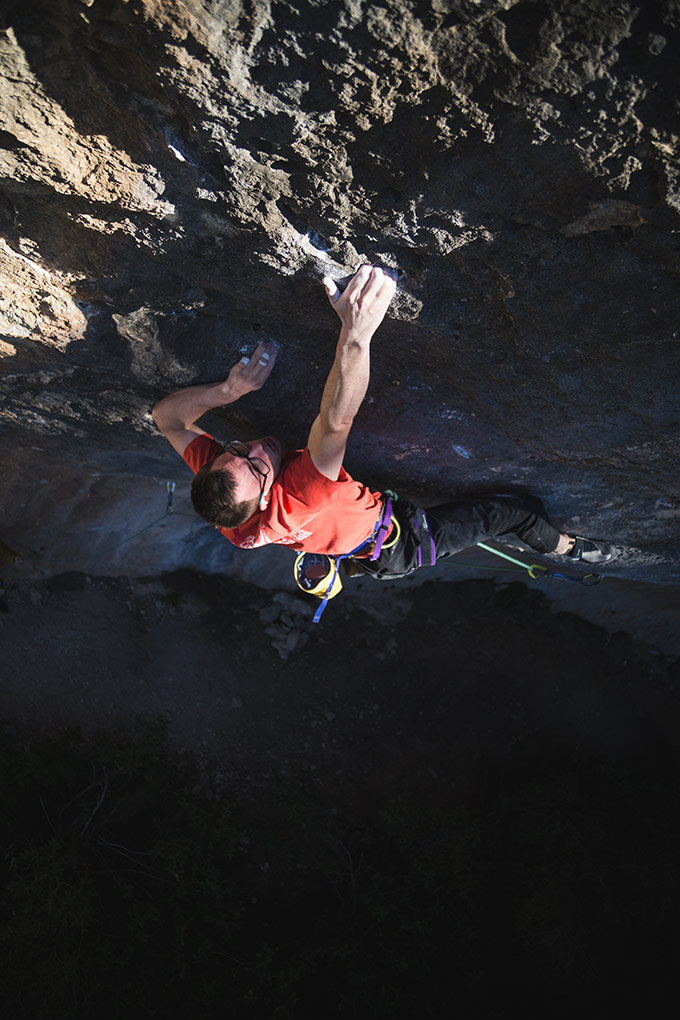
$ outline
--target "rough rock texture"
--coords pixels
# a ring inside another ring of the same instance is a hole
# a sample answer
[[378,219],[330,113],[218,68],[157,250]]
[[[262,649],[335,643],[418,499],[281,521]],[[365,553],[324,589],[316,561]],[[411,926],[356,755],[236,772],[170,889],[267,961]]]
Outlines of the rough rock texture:
[[283,350],[267,388],[211,422],[224,438],[277,429],[288,444],[301,442],[315,413],[337,330],[318,280],[326,271],[341,279],[365,258],[400,268],[402,284],[390,318],[376,338],[371,391],[354,431],[348,465],[360,478],[432,501],[479,485],[528,488],[543,496],[555,520],[630,547],[613,573],[670,584],[678,580],[678,235],[680,204],[679,105],[680,7],[677,1],[551,0],[384,0],[380,3],[249,0],[39,0],[2,5],[0,173],[2,531],[5,543],[50,572],[72,567],[108,573],[180,566],[223,567],[231,554],[211,530],[182,517],[144,537],[143,552],[132,534],[164,513],[166,480],[177,479],[177,507],[184,507],[189,476],[153,429],[148,411],[155,399],[179,384],[216,378],[261,336],[277,337]]

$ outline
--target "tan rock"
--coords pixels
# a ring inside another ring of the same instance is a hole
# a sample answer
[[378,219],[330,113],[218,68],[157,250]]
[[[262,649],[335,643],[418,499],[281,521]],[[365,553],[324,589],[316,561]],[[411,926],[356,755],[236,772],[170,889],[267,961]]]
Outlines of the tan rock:
[[82,135],[64,109],[47,93],[32,72],[24,52],[11,28],[0,34],[0,85],[3,97],[2,128],[18,142],[12,149],[0,149],[0,175],[16,182],[36,181],[53,189],[56,193],[78,195],[95,202],[119,204],[123,209],[144,211],[161,219],[174,213],[174,206],[160,198],[165,189],[165,183],[153,166],[136,164],[126,152],[116,149],[104,135]]
[[[80,339],[84,335],[88,321],[69,294],[64,277],[50,272],[31,259],[13,249],[0,237],[0,278],[2,282],[0,293],[0,332],[8,337],[31,338],[63,350],[72,340]],[[6,356],[15,353],[13,344],[3,343],[0,354]]]

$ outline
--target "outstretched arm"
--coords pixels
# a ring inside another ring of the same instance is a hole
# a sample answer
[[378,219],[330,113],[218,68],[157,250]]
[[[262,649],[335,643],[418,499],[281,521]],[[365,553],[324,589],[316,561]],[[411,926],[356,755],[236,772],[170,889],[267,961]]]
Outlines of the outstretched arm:
[[193,423],[208,411],[234,402],[246,394],[261,388],[271,372],[277,356],[277,347],[272,343],[259,343],[250,359],[245,357],[232,367],[226,380],[218,383],[192,386],[175,392],[162,399],[152,410],[154,421],[167,440],[181,456],[189,443],[204,432]]
[[332,480],[337,480],[343,461],[347,441],[353,422],[366,393],[370,374],[370,343],[373,335],[382,321],[396,289],[396,272],[365,265],[359,269],[342,294],[330,278],[325,278],[323,282],[330,302],[341,320],[342,324],[333,365],[324,388],[320,411],[312,426],[308,439],[308,447],[312,460],[319,471]]

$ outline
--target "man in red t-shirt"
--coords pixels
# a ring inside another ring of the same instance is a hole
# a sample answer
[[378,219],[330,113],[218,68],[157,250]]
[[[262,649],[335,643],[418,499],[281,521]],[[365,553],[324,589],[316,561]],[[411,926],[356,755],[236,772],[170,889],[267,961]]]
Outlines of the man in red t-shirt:
[[153,408],[154,420],[167,439],[195,472],[191,495],[196,510],[236,545],[249,549],[273,542],[306,551],[339,554],[351,552],[371,536],[382,508],[382,495],[353,480],[342,467],[348,435],[369,383],[370,342],[396,290],[396,272],[366,265],[361,267],[342,294],[330,278],[324,279],[325,290],[342,323],[335,359],[324,389],[319,414],[312,425],[305,449],[283,454],[280,441],[272,435],[246,443],[234,442],[223,447],[194,424],[207,411],[233,402],[264,385],[274,366],[278,352],[274,343],[259,343],[251,358],[244,357],[231,370],[225,382],[213,385],[193,386],[166,397]]
[[[251,358],[242,357],[223,382],[189,387],[167,396],[153,408],[154,420],[165,437],[193,470],[192,499],[196,511],[236,545],[250,549],[270,543],[284,544],[301,551],[342,555],[358,551],[360,558],[374,533],[383,508],[383,496],[352,479],[342,467],[349,433],[367,390],[370,371],[370,343],[396,291],[396,272],[363,264],[342,293],[331,278],[323,279],[328,299],[342,322],[334,361],[324,388],[319,414],[314,418],[305,449],[284,453],[277,437],[270,436],[244,443],[238,440],[222,445],[194,424],[208,410],[230,404],[263,386],[274,366],[278,350],[273,343],[259,343]],[[397,577],[485,539],[513,533],[538,552],[566,555],[593,563],[612,558],[611,548],[602,543],[563,534],[547,522],[541,502],[533,497],[506,495],[474,499],[464,498],[424,512],[400,498],[394,511],[401,530],[399,541],[387,544],[375,563],[362,558],[364,568],[378,577]]]

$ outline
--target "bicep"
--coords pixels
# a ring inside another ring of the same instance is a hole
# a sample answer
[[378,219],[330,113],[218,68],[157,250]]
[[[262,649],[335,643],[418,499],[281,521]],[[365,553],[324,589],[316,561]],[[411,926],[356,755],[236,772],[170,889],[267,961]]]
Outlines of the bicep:
[[333,481],[337,481],[343,463],[350,426],[345,430],[328,431],[323,428],[319,415],[312,425],[307,442],[307,447],[314,465],[321,474]]
[[180,456],[183,456],[187,447],[197,436],[206,435],[206,433],[195,425],[190,425],[189,427],[175,430],[171,429],[161,429],[164,436]]

